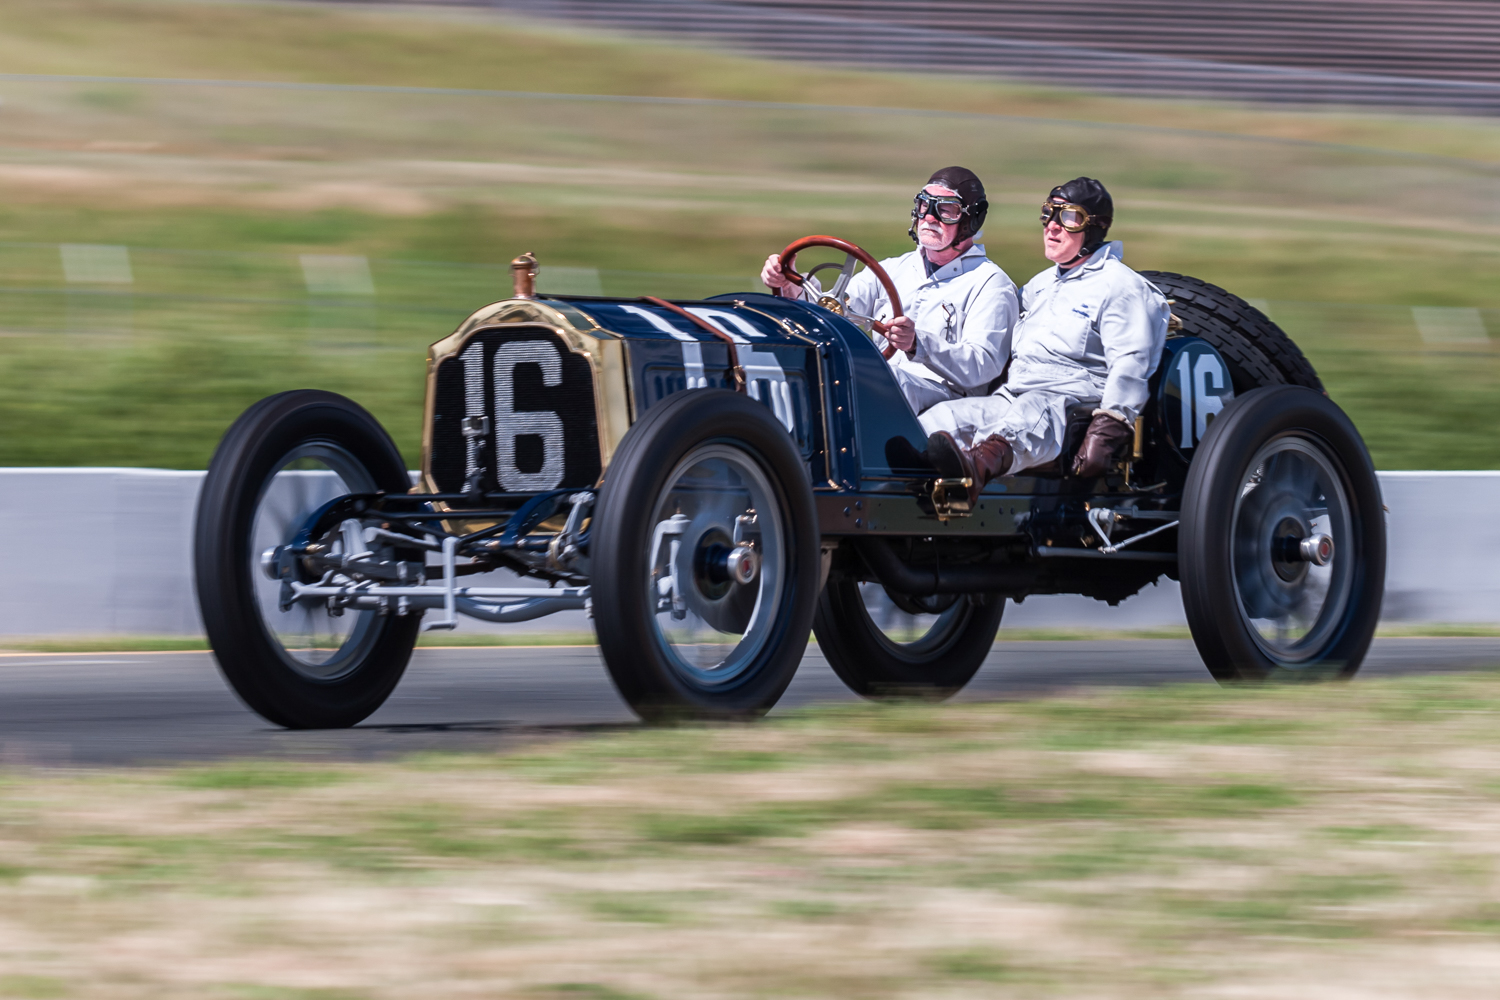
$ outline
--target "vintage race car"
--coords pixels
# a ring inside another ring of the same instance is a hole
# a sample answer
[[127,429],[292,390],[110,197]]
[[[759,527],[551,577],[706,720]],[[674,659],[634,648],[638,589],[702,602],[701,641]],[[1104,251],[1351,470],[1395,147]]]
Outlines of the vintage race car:
[[[350,726],[377,710],[399,681],[421,629],[452,629],[462,617],[513,623],[572,608],[590,612],[606,666],[624,699],[645,719],[750,717],[768,710],[788,686],[813,631],[824,655],[849,687],[865,696],[943,697],[963,687],[991,649],[1006,601],[1042,594],[1080,594],[1115,604],[1164,576],[1181,582],[1187,620],[1206,666],[1219,680],[1346,676],[1358,669],[1376,626],[1384,583],[1385,537],[1380,492],[1364,442],[1295,345],[1259,311],[1225,291],[1184,275],[1144,272],[1173,301],[1173,326],[1130,452],[1104,477],[1083,481],[1066,472],[1090,415],[1080,408],[1058,467],[994,481],[970,510],[964,482],[941,479],[923,457],[925,438],[872,337],[845,311],[841,291],[860,260],[890,282],[864,250],[828,237],[807,237],[782,254],[788,274],[810,245],[846,251],[832,288],[817,304],[746,292],[697,301],[534,296],[535,258],[515,261],[516,296],[481,309],[430,349],[419,483],[380,424],[350,399],[306,389],[266,397],[226,432],[204,482],[196,528],[196,581],[206,631],[227,680],[266,719],[289,728]],[[478,585],[467,578],[503,568],[552,586]]]

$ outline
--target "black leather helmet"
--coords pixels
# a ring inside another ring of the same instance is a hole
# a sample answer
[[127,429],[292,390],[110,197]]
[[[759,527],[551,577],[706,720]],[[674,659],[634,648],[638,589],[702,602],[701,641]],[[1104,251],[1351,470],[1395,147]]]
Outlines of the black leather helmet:
[[1085,239],[1080,255],[1091,254],[1106,242],[1107,234],[1113,220],[1113,206],[1112,197],[1100,181],[1087,177],[1078,177],[1052,189],[1047,200],[1058,199],[1081,206],[1088,212],[1089,222],[1085,229]]
[[[976,236],[981,230],[987,214],[988,204],[982,182],[972,171],[960,166],[948,166],[934,172],[923,187],[939,185],[954,191],[963,204],[963,215],[959,222],[956,234],[949,247],[956,245]],[[918,219],[914,208],[909,233],[913,241],[917,242],[916,227]]]

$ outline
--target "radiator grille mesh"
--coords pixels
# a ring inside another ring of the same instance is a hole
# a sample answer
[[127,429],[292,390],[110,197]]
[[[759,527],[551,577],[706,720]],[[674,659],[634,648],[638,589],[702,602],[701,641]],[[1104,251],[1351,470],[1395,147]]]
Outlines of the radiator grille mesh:
[[[444,359],[437,372],[429,470],[439,492],[461,492],[475,473],[483,491],[529,492],[547,489],[592,487],[598,480],[601,468],[592,370],[586,357],[575,353],[553,332],[525,328],[483,330],[473,336],[464,351]],[[465,438],[463,431],[465,417],[488,416],[490,433],[482,438]]]

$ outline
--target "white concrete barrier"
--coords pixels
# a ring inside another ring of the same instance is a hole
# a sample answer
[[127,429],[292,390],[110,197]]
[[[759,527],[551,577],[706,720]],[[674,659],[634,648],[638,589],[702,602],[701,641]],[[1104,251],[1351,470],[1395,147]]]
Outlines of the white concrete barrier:
[[[198,491],[204,472],[117,468],[0,468],[0,548],[9,571],[0,576],[0,635],[127,634],[199,634],[202,630],[193,589],[192,538]],[[1388,515],[1389,557],[1384,617],[1391,621],[1500,623],[1500,471],[1469,472],[1392,472],[1380,474]],[[1006,612],[1007,625],[1141,628],[1184,623],[1177,585],[1166,580],[1116,607],[1073,596],[1033,597]],[[517,625],[497,626],[465,620],[464,630],[571,630],[589,627],[580,611]]]
[[192,536],[198,491],[204,472],[117,468],[0,468],[0,548],[9,571],[0,575],[0,635],[125,634],[197,634],[202,632],[192,586]]

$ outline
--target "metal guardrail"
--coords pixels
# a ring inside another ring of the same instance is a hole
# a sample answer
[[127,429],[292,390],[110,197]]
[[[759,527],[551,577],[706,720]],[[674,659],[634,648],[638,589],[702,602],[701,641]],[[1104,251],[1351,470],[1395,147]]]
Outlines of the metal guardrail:
[[[826,0],[813,8],[786,0],[632,0],[424,0],[435,5],[478,7],[523,17],[591,25],[780,59],[894,70],[985,75],[1117,93],[1178,97],[1210,97],[1273,102],[1435,108],[1481,114],[1500,114],[1500,4],[1477,0],[1328,0],[1313,5],[1295,0],[1245,0],[1207,4],[1190,0],[1094,0],[1083,9],[1036,1]],[[343,0],[350,3],[382,3],[396,0]]]

